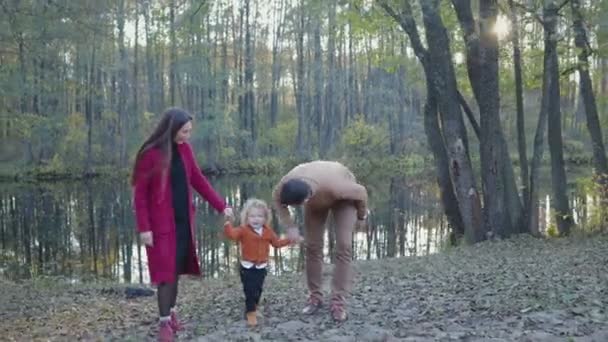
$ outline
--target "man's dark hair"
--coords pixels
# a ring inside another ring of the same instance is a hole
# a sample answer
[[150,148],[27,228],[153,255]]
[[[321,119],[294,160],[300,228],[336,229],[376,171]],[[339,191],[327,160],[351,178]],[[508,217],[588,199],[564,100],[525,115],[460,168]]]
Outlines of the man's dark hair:
[[280,200],[281,204],[286,205],[298,205],[302,204],[311,193],[311,189],[309,185],[305,182],[300,179],[290,179],[283,184],[280,194]]

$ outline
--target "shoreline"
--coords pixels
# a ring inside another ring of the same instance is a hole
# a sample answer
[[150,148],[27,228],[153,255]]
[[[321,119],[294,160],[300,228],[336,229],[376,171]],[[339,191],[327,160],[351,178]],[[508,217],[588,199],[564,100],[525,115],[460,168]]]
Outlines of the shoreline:
[[[0,184],[14,182],[20,183],[70,181],[83,181],[104,178],[113,178],[117,177],[128,178],[131,171],[130,167],[125,168],[109,165],[105,165],[86,170],[79,168],[71,169],[67,168],[53,169],[42,167],[29,167],[0,170]],[[201,169],[206,176],[213,177],[240,175],[277,175],[300,163],[309,161],[295,158],[263,157],[258,159],[251,160],[247,159],[243,160],[219,162],[211,164],[201,164]],[[432,159],[426,160],[422,157],[418,160],[408,160],[413,156],[407,155],[401,156],[385,156],[377,159],[343,158],[334,159],[350,167],[356,173],[368,173],[372,170],[383,169],[386,173],[405,176],[434,170],[434,165]],[[566,165],[573,168],[591,166],[594,160],[589,156],[565,156]],[[549,167],[548,159],[540,167]],[[513,165],[517,167],[518,161],[513,158]]]

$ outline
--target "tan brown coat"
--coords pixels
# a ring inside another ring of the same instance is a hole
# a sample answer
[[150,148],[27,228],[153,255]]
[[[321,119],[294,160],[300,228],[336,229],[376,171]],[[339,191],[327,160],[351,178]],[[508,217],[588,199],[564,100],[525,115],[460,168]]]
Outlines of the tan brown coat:
[[367,211],[367,192],[365,187],[357,183],[356,179],[352,172],[346,167],[338,162],[328,161],[313,161],[301,164],[295,167],[282,178],[275,187],[273,194],[274,205],[278,213],[280,223],[289,227],[294,225],[287,206],[283,206],[280,202],[280,195],[281,189],[284,183],[291,179],[300,179],[306,182],[312,188],[312,195],[304,205],[307,207],[315,209],[324,208],[332,208],[338,201],[351,200],[357,209],[357,217],[360,221],[365,218]]

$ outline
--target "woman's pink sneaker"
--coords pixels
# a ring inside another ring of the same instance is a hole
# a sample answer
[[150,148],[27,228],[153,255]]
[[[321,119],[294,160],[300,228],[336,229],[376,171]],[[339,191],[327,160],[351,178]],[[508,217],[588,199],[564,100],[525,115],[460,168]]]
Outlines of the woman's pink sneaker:
[[159,323],[158,341],[161,342],[173,342],[174,340],[174,332],[171,326],[170,320],[165,322],[163,322]]
[[170,324],[173,331],[175,332],[179,331],[183,329],[183,324],[179,321],[176,313],[175,312],[171,312],[170,318],[171,316]]

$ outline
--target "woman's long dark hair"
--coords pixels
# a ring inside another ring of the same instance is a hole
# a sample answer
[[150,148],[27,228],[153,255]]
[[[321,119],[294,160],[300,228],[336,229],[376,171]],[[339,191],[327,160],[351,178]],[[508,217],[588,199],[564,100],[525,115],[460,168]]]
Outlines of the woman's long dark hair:
[[152,148],[159,148],[163,155],[163,161],[162,165],[155,166],[155,171],[157,167],[167,168],[170,161],[172,150],[171,145],[178,131],[187,123],[192,120],[192,116],[185,110],[178,108],[169,108],[164,113],[160,121],[151,135],[147,138],[138,151],[136,156],[132,174],[131,177],[131,184],[134,185],[135,181],[137,167],[141,157],[146,151]]

